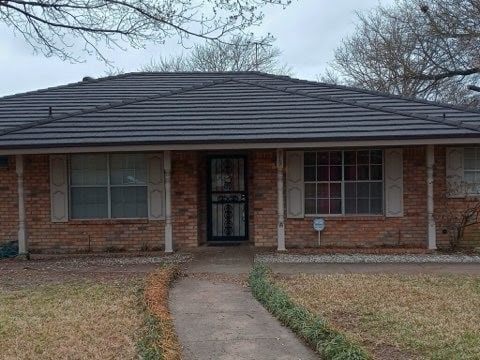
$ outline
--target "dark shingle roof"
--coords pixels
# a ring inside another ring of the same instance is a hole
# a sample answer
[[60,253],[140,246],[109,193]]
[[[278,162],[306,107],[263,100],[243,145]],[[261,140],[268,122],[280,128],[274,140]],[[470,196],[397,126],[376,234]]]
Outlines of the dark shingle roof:
[[[333,85],[305,81],[253,72],[241,73],[134,73],[78,83],[0,98],[0,148],[11,148],[98,145],[192,143],[347,140],[480,137],[480,113],[450,106]],[[47,116],[51,105],[53,116]]]

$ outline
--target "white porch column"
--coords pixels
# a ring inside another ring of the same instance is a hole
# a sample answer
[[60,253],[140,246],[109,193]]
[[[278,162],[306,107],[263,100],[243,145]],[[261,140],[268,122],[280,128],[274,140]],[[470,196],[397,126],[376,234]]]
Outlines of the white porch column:
[[276,159],[277,175],[277,250],[282,251],[286,250],[285,243],[285,237],[284,214],[284,183],[283,179],[284,157],[284,153],[283,149],[277,149]]
[[16,166],[17,179],[18,199],[18,239],[19,255],[25,255],[28,251],[27,246],[26,231],[25,216],[26,218],[25,211],[24,184],[24,160],[23,155],[16,155],[16,160],[15,158]]
[[173,253],[172,223],[171,197],[171,151],[164,151],[164,163],[165,185],[165,221],[165,253]]
[[434,179],[433,175],[434,159],[434,145],[427,145],[426,157],[427,173],[427,205],[428,227],[428,249],[436,249],[436,228],[434,216],[434,192],[433,185]]

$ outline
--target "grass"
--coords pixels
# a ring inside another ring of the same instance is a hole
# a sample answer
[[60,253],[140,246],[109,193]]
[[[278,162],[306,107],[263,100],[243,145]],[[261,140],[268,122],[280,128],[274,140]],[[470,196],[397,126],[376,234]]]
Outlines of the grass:
[[137,305],[136,286],[132,281],[113,284],[82,283],[41,286],[31,289],[0,291],[0,359],[132,359],[137,356],[136,339],[142,326],[142,315]]
[[326,319],[328,324],[361,342],[379,359],[480,359],[480,277],[467,275],[382,275],[360,274],[336,274],[334,275],[303,275],[283,277],[277,277],[275,281],[295,302]]
[[181,356],[179,343],[174,328],[168,305],[169,287],[178,275],[179,271],[178,266],[172,264],[163,267],[149,275],[144,292],[144,304],[146,309],[145,322],[145,330],[143,336],[138,340],[138,345],[141,358],[147,360],[155,360],[159,359],[166,360],[180,360]]
[[275,316],[283,323],[290,328],[300,336],[327,360],[351,360],[370,359],[370,356],[359,346],[348,339],[339,331],[330,328],[320,316],[313,313],[291,300],[287,293],[278,288],[271,280],[271,275],[269,271],[265,266],[256,264],[250,273],[249,282],[253,295]]

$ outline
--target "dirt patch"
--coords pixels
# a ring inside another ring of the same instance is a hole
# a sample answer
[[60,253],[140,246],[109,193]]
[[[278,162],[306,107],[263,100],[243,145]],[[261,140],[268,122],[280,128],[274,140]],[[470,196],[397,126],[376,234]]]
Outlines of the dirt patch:
[[129,256],[123,255],[119,256],[104,254],[102,255],[48,256],[35,256],[30,261],[10,259],[0,261],[0,289],[9,290],[30,288],[45,285],[55,285],[87,281],[102,282],[100,283],[132,280],[144,278],[146,274],[164,263],[185,261],[186,257],[181,255],[173,256]]

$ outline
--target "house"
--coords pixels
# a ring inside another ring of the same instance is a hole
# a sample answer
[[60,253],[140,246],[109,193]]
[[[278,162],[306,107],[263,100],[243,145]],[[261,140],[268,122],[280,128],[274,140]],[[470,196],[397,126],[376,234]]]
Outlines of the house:
[[[314,219],[323,218],[325,223],[320,246],[363,247],[391,246],[433,248],[449,246],[449,233],[437,215],[445,205],[457,206],[480,193],[480,113],[452,106],[347,87],[313,82],[255,72],[227,73],[133,73],[97,79],[87,78],[77,83],[0,98],[0,242],[18,239],[20,252],[57,252],[158,249],[169,252],[178,247],[194,247],[202,244],[246,241],[257,246],[274,246],[279,249],[317,246],[318,234],[313,227]],[[472,244],[479,241],[473,227],[467,235]]]

